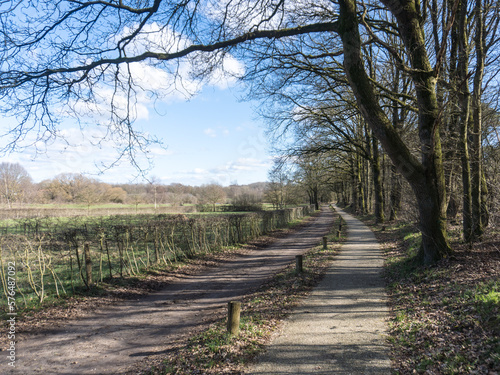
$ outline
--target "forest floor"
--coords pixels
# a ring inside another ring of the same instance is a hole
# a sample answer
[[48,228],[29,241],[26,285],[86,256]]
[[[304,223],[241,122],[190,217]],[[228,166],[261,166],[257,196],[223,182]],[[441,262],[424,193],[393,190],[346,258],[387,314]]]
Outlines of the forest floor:
[[375,226],[371,220],[372,228],[386,254],[386,265],[385,276],[387,280],[391,313],[390,336],[394,372],[400,374],[481,374],[496,375],[500,373],[500,231],[489,228],[481,243],[465,244],[458,239],[459,228],[450,228],[454,253],[449,257],[430,267],[422,267],[415,263],[414,258],[419,246],[419,237],[416,226],[390,223]]

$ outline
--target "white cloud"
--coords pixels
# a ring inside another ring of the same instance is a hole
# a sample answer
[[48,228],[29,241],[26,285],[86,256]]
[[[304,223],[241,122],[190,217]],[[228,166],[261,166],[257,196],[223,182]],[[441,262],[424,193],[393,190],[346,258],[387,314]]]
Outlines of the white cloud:
[[217,167],[208,169],[200,168],[195,168],[191,170],[181,171],[177,171],[167,175],[163,174],[162,181],[167,184],[174,182],[180,182],[193,185],[198,185],[215,182],[226,186],[238,180],[242,184],[266,180],[267,170],[271,167],[272,163],[270,159],[260,160],[261,159],[241,158],[233,162],[228,162]]
[[[26,139],[24,143],[18,146],[26,146],[22,153],[11,153],[5,159],[10,162],[17,162],[27,169],[32,178],[37,182],[51,178],[62,173],[86,173],[98,176],[101,170],[117,161],[119,155],[116,143],[111,139],[106,139],[106,129],[97,127],[80,128],[63,124],[64,128],[59,131],[60,137],[45,143],[41,141],[35,142],[35,134],[30,135],[30,139]],[[107,182],[125,182],[135,177],[138,172],[131,167],[129,163],[125,160],[101,177]],[[150,149],[150,156],[157,157],[172,153],[157,146]],[[148,166],[145,156],[138,155],[136,161],[145,168]],[[28,146],[34,143],[36,147]]]
[[205,134],[210,137],[213,138],[215,138],[217,136],[216,132],[217,131],[211,128],[209,128],[204,130],[204,134]]
[[223,61],[221,66],[217,67],[211,75],[209,80],[209,84],[216,87],[220,89],[226,89],[232,86],[236,83],[238,78],[244,74],[245,69],[243,63],[230,55],[226,55]]
[[175,153],[174,151],[166,149],[167,148],[161,147],[150,147],[149,150],[151,156],[167,156],[174,155]]
[[270,166],[271,165],[270,161],[266,160],[257,159],[251,158],[240,158],[235,161],[229,162],[222,166],[210,170],[210,172],[217,173],[237,173],[247,171],[253,171]]
[[221,134],[225,137],[229,136],[231,134],[230,133],[229,129],[220,126],[215,129],[211,128],[208,128],[203,131],[204,134],[212,138],[215,138]]
[[[238,77],[244,73],[244,64],[229,54],[226,54],[220,65],[213,69],[209,77],[199,78],[196,74],[197,69],[196,64],[205,60],[202,52],[198,52],[180,60],[160,62],[153,59],[119,66],[118,80],[119,84],[115,87],[116,68],[110,67],[106,70],[107,77],[101,79],[92,89],[96,102],[82,101],[71,103],[69,111],[60,110],[59,115],[65,116],[74,111],[79,118],[83,117],[104,123],[109,123],[111,104],[117,117],[124,118],[128,112],[133,120],[149,120],[152,108],[160,102],[169,104],[188,100],[202,90],[204,85],[225,89],[234,86]],[[162,27],[155,22],[144,26],[142,30],[126,48],[128,56],[138,55],[148,51],[163,53],[170,53],[178,51],[192,44],[191,40],[173,31],[168,26]],[[127,27],[123,32],[115,36],[111,43],[116,43],[135,30]],[[77,91],[88,92],[84,81]],[[131,78],[133,85],[133,89],[130,93],[128,83]],[[132,92],[131,101],[126,97]]]

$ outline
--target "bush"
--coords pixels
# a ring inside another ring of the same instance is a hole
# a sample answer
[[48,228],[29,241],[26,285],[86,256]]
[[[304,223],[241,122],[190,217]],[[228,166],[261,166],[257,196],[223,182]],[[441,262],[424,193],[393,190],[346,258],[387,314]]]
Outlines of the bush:
[[244,193],[237,196],[232,200],[232,204],[225,207],[224,209],[225,211],[240,212],[249,212],[262,211],[263,207],[262,202],[260,198],[254,195],[246,193]]

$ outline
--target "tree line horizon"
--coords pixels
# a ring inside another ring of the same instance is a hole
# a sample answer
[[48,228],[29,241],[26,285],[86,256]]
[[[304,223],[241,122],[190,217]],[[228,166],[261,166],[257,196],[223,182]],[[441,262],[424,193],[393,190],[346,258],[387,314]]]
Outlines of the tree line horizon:
[[272,204],[276,208],[283,208],[289,205],[311,203],[299,183],[289,180],[279,182],[275,181],[259,182],[241,185],[236,183],[226,186],[213,182],[194,186],[180,183],[162,184],[158,178],[151,178],[149,182],[126,183],[107,183],[80,173],[62,173],[39,182],[33,182],[29,174],[21,164],[2,162],[0,166],[0,206],[9,207],[27,204],[84,204],[89,206],[108,203],[125,204],[152,204],[157,205],[168,204],[173,206],[194,205],[210,205],[230,203],[241,208],[258,209],[265,202]]

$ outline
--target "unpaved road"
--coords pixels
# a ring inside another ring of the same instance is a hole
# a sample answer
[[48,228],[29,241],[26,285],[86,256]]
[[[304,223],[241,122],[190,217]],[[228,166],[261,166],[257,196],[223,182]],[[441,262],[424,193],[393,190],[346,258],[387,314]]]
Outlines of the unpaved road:
[[333,222],[333,212],[329,209],[323,209],[320,215],[308,225],[292,235],[278,240],[268,247],[252,251],[243,256],[237,257],[197,275],[190,275],[165,287],[161,290],[138,299],[122,302],[100,309],[77,320],[70,321],[62,326],[33,334],[23,334],[16,347],[16,368],[8,369],[4,360],[1,364],[0,372],[11,374],[123,374],[136,363],[150,356],[157,356],[165,353],[173,342],[188,337],[220,316],[228,301],[236,299],[254,290],[278,271],[294,261],[295,255],[301,254],[319,243],[322,236],[328,232]]

